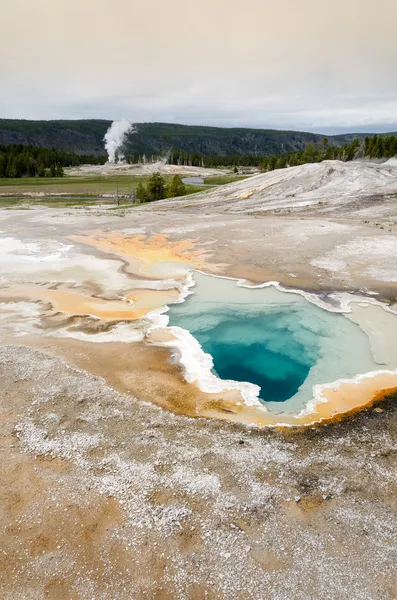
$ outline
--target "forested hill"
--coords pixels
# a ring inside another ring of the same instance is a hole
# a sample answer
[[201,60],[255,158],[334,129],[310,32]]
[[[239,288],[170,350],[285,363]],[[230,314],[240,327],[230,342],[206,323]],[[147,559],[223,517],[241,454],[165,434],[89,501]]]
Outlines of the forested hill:
[[68,120],[38,121],[20,120],[0,119],[0,144],[21,144],[25,146],[35,146],[43,148],[53,148],[57,150],[78,154],[105,155],[103,140],[104,136],[112,121],[100,120]]
[[[304,149],[309,143],[320,144],[324,136],[310,133],[287,131],[253,129],[245,128],[223,128],[203,126],[188,126],[175,124],[155,123],[146,123],[137,125],[137,134],[129,135],[124,146],[125,154],[131,155],[144,154],[148,156],[164,154],[172,148],[176,148],[187,153],[197,153],[203,155],[223,156],[228,155],[240,156],[244,155],[261,156],[291,152]],[[344,143],[337,141],[337,145]]]
[[[124,151],[126,155],[164,155],[174,147],[184,152],[218,156],[235,155],[269,156],[295,152],[305,149],[309,142],[321,146],[324,135],[303,132],[238,128],[224,128],[158,123],[143,123],[136,126],[138,132],[127,136]],[[18,144],[38,146],[42,148],[53,148],[60,151],[80,154],[105,155],[103,138],[112,121],[104,120],[78,120],[36,121],[0,119],[0,144]],[[329,145],[340,147],[356,138],[363,139],[366,134],[345,134],[347,135],[328,136]]]

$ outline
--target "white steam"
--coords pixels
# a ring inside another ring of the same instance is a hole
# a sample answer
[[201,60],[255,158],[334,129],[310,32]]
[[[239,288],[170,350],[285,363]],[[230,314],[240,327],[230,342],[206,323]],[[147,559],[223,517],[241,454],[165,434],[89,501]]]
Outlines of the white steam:
[[105,147],[108,154],[108,160],[111,164],[116,162],[116,155],[119,162],[123,160],[124,156],[118,152],[119,148],[121,147],[124,140],[126,134],[130,131],[132,132],[134,130],[133,125],[131,122],[125,119],[118,121],[114,121],[108,130],[104,137]]

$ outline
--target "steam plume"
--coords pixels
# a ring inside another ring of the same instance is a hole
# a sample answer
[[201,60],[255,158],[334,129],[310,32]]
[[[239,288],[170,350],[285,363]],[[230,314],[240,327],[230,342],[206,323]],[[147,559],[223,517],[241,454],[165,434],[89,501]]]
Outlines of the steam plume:
[[114,121],[108,130],[104,137],[105,147],[108,154],[108,160],[111,164],[116,162],[116,156],[118,153],[118,161],[122,160],[125,157],[123,155],[117,152],[122,145],[125,135],[130,131],[134,131],[133,125],[131,122],[125,119],[118,121]]

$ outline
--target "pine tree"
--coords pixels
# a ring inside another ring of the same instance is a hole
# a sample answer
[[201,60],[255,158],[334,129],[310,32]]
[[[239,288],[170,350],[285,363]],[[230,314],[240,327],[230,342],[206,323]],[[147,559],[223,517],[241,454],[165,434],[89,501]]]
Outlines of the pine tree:
[[324,137],[322,141],[323,153],[323,157],[325,157],[327,153],[329,146],[329,139],[326,137]]
[[179,175],[175,175],[167,191],[167,197],[170,198],[182,196],[186,194],[186,188],[180,176]]
[[304,152],[303,151],[302,160],[306,163],[312,163],[319,162],[321,157],[320,158],[320,153],[318,148],[312,143],[310,143],[306,148]]
[[377,151],[377,156],[378,158],[382,158],[384,156],[384,152],[383,141],[382,137],[380,137],[378,138]]
[[277,161],[277,157],[276,156],[272,156],[269,158],[268,165],[268,170],[271,171],[275,169]]
[[285,155],[278,157],[275,167],[275,169],[281,169],[286,167],[287,165],[287,158]]
[[371,138],[371,141],[369,149],[369,154],[370,158],[375,158],[377,154],[377,149],[378,137],[379,136],[375,135]]
[[268,169],[269,158],[268,157],[264,157],[261,161],[259,167],[261,171],[267,171]]
[[365,156],[368,156],[370,152],[371,137],[367,136],[365,138]]
[[150,201],[155,201],[160,200],[166,197],[166,189],[165,180],[159,172],[156,172],[148,179],[147,189]]
[[2,154],[0,154],[0,178],[2,178],[6,177],[7,169],[7,160],[6,155]]
[[56,169],[56,177],[63,177],[64,175],[64,170],[62,164],[58,163]]
[[136,189],[136,198],[141,202],[147,202],[149,199],[148,191],[141,181],[139,182]]
[[11,161],[9,161],[8,168],[8,177],[15,178],[20,176],[18,173],[18,161],[16,156],[12,157],[11,156]]
[[29,156],[27,160],[27,166],[28,164],[27,172],[28,170],[27,174],[31,177],[35,177],[37,174],[37,163],[35,159],[31,156]]
[[324,158],[326,160],[332,160],[336,158],[337,154],[337,148],[331,147],[329,146],[326,151]]
[[397,136],[392,136],[393,140],[391,144],[391,155],[392,157],[397,155]]

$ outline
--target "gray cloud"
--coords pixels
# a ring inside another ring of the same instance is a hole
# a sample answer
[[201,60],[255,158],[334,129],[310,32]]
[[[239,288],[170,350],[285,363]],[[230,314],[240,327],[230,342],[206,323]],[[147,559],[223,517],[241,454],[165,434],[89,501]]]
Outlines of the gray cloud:
[[13,118],[128,118],[136,122],[153,120],[203,124],[288,128],[329,132],[339,130],[397,130],[397,80],[395,73],[397,46],[394,24],[397,20],[397,4],[392,0],[334,0],[326,5],[315,0],[243,0],[167,0],[133,0],[56,0],[12,0],[0,23],[0,81],[2,92],[0,99],[0,116]]

